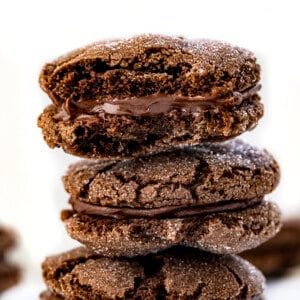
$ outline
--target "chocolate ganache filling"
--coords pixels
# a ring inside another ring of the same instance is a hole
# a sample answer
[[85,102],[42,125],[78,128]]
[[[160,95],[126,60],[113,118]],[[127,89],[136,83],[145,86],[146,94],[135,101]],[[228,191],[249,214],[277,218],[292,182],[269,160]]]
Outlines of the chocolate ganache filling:
[[249,200],[238,200],[224,201],[208,205],[186,206],[182,205],[178,206],[167,206],[158,208],[142,209],[144,208],[114,207],[101,206],[84,202],[83,200],[71,197],[69,201],[73,208],[76,212],[90,215],[94,215],[119,219],[140,218],[157,218],[168,217],[177,218],[197,216],[214,213],[226,212],[243,209],[262,202],[262,198],[260,198]]
[[258,84],[241,92],[233,92],[228,95],[222,97],[214,95],[187,97],[189,96],[175,95],[168,95],[159,93],[142,97],[135,97],[120,99],[83,100],[76,101],[69,99],[63,103],[54,119],[63,120],[84,118],[92,116],[101,116],[104,114],[123,115],[140,116],[149,116],[167,113],[175,109],[180,110],[186,113],[195,113],[200,112],[206,109],[214,108],[224,106],[233,106],[241,104],[243,100],[256,94],[260,89],[262,85]]

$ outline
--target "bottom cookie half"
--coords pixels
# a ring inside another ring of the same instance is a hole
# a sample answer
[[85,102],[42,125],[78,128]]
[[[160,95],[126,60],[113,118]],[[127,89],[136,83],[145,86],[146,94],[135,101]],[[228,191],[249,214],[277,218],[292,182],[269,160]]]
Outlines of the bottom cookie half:
[[139,218],[120,219],[107,218],[79,213],[72,211],[63,211],[62,218],[65,223],[67,231],[69,235],[97,253],[103,255],[111,257],[120,256],[130,257],[158,252],[179,245],[196,248],[206,251],[221,254],[238,253],[257,246],[274,236],[280,228],[280,214],[276,205],[270,202],[264,201],[246,209],[227,212],[209,214],[200,216],[181,218],[151,218],[153,219]]

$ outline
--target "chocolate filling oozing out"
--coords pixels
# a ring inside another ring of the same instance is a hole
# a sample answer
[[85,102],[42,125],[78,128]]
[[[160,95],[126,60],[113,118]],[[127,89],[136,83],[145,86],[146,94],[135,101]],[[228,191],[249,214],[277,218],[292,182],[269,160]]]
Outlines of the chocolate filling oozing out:
[[54,117],[57,120],[79,119],[97,115],[101,117],[105,114],[141,116],[149,116],[168,113],[174,109],[180,110],[185,113],[199,113],[209,108],[228,107],[239,105],[245,100],[255,95],[261,89],[261,84],[257,84],[252,87],[242,92],[233,92],[229,95],[221,97],[212,95],[208,96],[195,96],[193,97],[174,95],[155,94],[142,97],[136,97],[121,99],[103,100],[83,100],[75,102],[71,98],[62,103],[58,112]]
[[196,216],[213,213],[225,212],[230,211],[238,210],[246,208],[262,202],[262,198],[255,199],[244,201],[224,201],[208,205],[188,206],[181,205],[177,206],[171,206],[156,208],[149,209],[135,208],[129,208],[121,207],[123,208],[110,207],[95,205],[85,202],[79,199],[73,198],[71,197],[69,201],[75,211],[81,213],[91,215],[95,215],[103,217],[108,217],[118,219],[137,218],[135,217],[146,218],[153,218],[172,217],[176,218]]
[[47,107],[38,119],[38,125],[42,130],[45,140],[51,148],[62,147],[66,153],[86,158],[117,159],[141,156],[147,153],[155,153],[170,150],[175,147],[186,144],[190,145],[205,142],[225,141],[255,127],[263,114],[263,106],[257,94],[243,101],[240,105],[232,107],[225,106],[217,109],[208,108],[199,113],[186,113],[181,110],[174,109],[168,113],[148,116],[138,116],[106,114],[102,117],[98,115],[88,115],[78,119],[59,120],[55,119],[59,114],[59,109],[53,105]]

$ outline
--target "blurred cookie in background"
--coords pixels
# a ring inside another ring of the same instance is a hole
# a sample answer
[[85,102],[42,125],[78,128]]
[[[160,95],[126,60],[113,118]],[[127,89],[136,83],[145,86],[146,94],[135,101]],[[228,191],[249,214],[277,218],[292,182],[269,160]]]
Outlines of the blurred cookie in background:
[[15,264],[10,262],[7,258],[9,251],[15,247],[17,242],[17,237],[14,231],[6,226],[0,225],[0,293],[1,293],[19,282],[21,273],[20,271],[20,267]]
[[249,261],[262,271],[267,277],[277,277],[285,275],[292,267],[300,266],[300,215],[297,217],[290,218],[284,220],[281,231],[273,238],[256,248],[244,252],[239,255],[241,256]]

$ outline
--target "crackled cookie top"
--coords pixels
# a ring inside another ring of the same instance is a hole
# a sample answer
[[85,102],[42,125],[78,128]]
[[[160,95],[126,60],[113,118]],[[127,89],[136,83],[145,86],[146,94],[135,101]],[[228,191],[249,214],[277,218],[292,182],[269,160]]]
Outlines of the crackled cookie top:
[[97,255],[84,248],[78,248],[68,252],[47,258],[43,264],[43,275],[50,292],[42,294],[41,299],[86,299],[167,299],[253,299],[261,295],[264,287],[264,279],[261,273],[248,263],[237,256],[226,255],[226,256],[217,255],[186,248],[177,248],[157,254],[143,257],[113,259]]
[[[167,214],[167,209],[183,211],[184,207],[215,205],[221,206],[225,203],[246,201],[259,198],[272,191],[277,185],[280,174],[278,165],[274,158],[267,152],[244,142],[239,139],[224,143],[208,143],[192,147],[186,147],[169,152],[119,162],[113,161],[104,162],[84,160],[71,165],[66,175],[63,179],[66,190],[71,196],[72,205],[91,204],[95,207],[148,209],[151,217],[150,209],[164,208]],[[158,214],[164,214],[164,210],[157,210]]]

